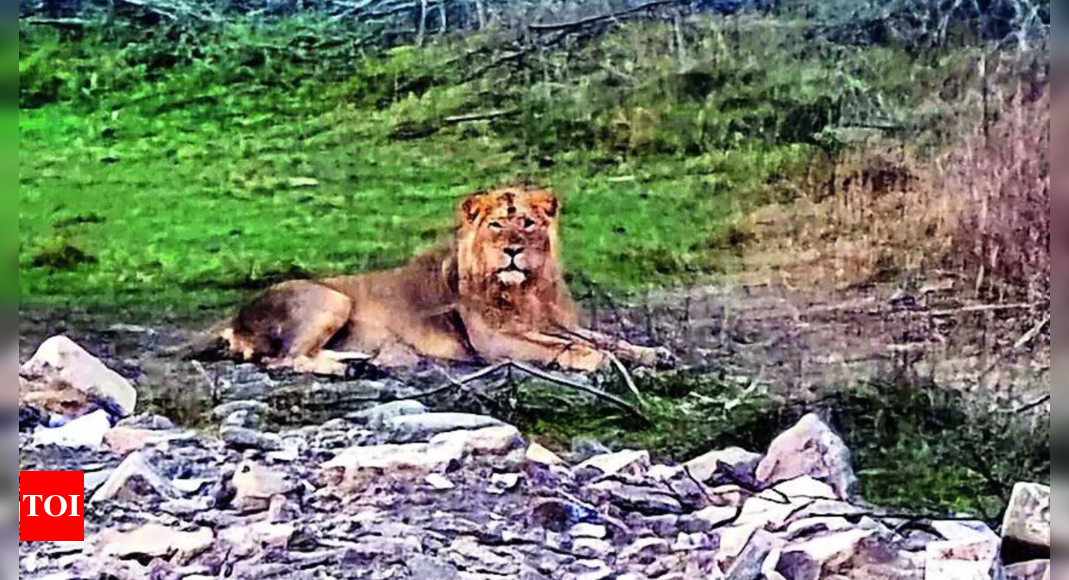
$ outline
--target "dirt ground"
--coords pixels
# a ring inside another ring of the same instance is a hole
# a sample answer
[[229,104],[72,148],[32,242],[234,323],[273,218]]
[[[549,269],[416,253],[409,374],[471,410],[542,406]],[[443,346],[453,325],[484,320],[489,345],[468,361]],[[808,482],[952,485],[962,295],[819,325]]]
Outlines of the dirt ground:
[[[764,383],[772,394],[790,401],[810,400],[828,388],[849,387],[863,381],[892,377],[964,390],[995,407],[1021,406],[1050,393],[1050,323],[1043,325],[1045,305],[1008,304],[992,305],[963,301],[945,284],[906,290],[878,286],[835,292],[794,291],[772,287],[686,288],[649,296],[621,299],[593,291],[578,295],[588,324],[638,342],[666,344],[679,354],[685,365]],[[160,356],[160,351],[188,340],[203,324],[169,320],[150,327],[125,324],[120,314],[110,317],[89,312],[19,311],[19,359],[24,362],[45,337],[65,333],[125,376],[149,387],[152,397],[180,403],[186,394],[204,391],[222,370],[208,377],[201,367]],[[288,381],[308,383],[311,379],[298,377]]]

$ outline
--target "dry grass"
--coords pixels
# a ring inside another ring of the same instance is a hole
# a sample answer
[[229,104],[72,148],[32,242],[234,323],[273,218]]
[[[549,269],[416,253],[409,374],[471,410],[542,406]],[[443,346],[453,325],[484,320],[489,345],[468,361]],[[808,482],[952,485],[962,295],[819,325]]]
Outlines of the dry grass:
[[960,285],[981,299],[1047,301],[1050,293],[1050,86],[1027,85],[1005,100],[1000,112],[962,138],[942,156],[923,160],[906,148],[869,143],[846,154],[834,164],[813,168],[806,180],[795,186],[796,194],[791,203],[768,206],[751,215],[743,225],[744,233],[753,241],[745,258],[748,283],[783,283],[793,287],[842,288],[862,283],[893,281],[912,276],[928,276],[934,270],[950,273],[962,281]]

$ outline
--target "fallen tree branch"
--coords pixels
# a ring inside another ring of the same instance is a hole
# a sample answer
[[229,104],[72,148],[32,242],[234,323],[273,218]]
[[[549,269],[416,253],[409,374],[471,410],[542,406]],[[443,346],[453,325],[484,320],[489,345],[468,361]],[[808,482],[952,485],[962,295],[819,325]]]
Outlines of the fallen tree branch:
[[679,4],[678,0],[655,0],[650,2],[628,9],[622,11],[585,18],[570,22],[543,24],[534,23],[529,25],[528,29],[534,32],[541,32],[565,30],[572,30],[594,24],[617,19],[641,12],[672,4]]
[[443,122],[449,124],[455,124],[478,121],[491,120],[519,115],[522,112],[518,109],[508,109],[504,110],[491,111],[483,113],[477,113],[462,115],[452,116],[444,118]]
[[513,368],[532,376],[560,386],[565,386],[594,396],[609,402],[619,407],[649,425],[653,425],[652,421],[634,406],[620,398],[599,389],[561,378],[545,372],[526,364],[514,362],[510,363]]
[[1051,396],[1048,394],[1034,402],[1026,404],[1014,410],[1014,413],[1019,414],[1023,414],[1043,406],[1051,402]]

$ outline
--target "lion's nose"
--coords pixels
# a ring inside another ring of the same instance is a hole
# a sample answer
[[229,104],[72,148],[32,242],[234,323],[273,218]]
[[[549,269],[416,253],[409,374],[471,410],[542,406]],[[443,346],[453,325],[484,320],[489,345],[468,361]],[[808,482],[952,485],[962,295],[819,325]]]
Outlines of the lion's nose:
[[504,253],[511,258],[515,258],[520,255],[523,251],[522,247],[513,246],[511,247],[507,247],[504,249]]

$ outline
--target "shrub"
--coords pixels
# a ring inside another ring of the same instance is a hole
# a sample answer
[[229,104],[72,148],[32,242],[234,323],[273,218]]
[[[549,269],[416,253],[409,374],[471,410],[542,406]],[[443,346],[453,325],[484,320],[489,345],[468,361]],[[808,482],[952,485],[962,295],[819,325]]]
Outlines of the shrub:
[[1051,100],[1045,88],[1041,96],[1020,93],[1006,105],[995,122],[982,129],[966,144],[952,155],[946,165],[944,187],[950,193],[960,198],[967,210],[962,216],[954,250],[949,258],[953,265],[972,277],[979,293],[993,299],[1015,298],[1036,301],[1048,301],[1050,296],[1050,213],[1051,209],[1050,142]]

